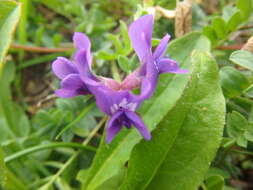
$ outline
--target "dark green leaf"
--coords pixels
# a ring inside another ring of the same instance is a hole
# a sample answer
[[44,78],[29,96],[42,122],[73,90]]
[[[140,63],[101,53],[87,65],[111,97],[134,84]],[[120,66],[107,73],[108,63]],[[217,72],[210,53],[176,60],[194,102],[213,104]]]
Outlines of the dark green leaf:
[[215,176],[210,176],[210,177],[206,179],[205,183],[207,188],[207,190],[223,190],[224,186],[224,180],[222,176],[218,175],[213,175]]

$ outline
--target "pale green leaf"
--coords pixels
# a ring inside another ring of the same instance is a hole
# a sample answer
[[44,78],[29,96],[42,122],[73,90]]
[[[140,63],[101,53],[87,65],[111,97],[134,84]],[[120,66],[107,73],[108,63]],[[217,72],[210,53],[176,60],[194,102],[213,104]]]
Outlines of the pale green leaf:
[[248,69],[252,71],[253,71],[253,54],[251,52],[243,50],[240,50],[236,51],[231,54],[229,59],[234,63],[240,66]]
[[174,108],[170,110],[166,116],[158,125],[152,134],[152,140],[148,142],[142,141],[133,149],[129,162],[129,167],[127,175],[123,184],[119,190],[150,190],[154,189],[165,190],[195,190],[202,181],[215,154],[221,140],[225,116],[225,103],[219,83],[218,70],[216,63],[208,53],[200,52],[195,52],[192,59],[193,67],[193,71],[189,84],[184,92],[183,96],[178,101]]
[[3,68],[4,58],[5,54],[6,54],[11,42],[12,37],[20,16],[21,6],[20,4],[15,1],[6,0],[2,0],[0,4],[0,37],[0,77]]

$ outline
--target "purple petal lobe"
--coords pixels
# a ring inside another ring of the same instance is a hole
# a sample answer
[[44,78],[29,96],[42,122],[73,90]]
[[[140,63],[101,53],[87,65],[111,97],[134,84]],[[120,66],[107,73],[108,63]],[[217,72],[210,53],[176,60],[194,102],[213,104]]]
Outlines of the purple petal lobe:
[[59,89],[55,91],[56,96],[63,98],[70,98],[80,95],[78,94],[77,93],[77,92],[72,90],[64,89]]
[[153,55],[155,60],[162,57],[165,53],[167,48],[168,41],[170,40],[170,34],[169,36],[168,34],[164,36],[157,47],[156,48]]
[[63,57],[58,57],[52,64],[52,69],[56,76],[61,79],[65,78],[66,76],[72,73],[77,73],[77,69],[76,69],[74,64],[70,61],[67,59]]
[[65,78],[63,79],[61,83],[61,87],[69,90],[74,90],[84,87],[84,83],[83,82],[80,78],[80,75],[78,74],[71,74],[69,75]]
[[138,56],[141,61],[145,62],[146,57],[148,57],[152,55],[151,48],[152,48],[151,45],[153,26],[153,16],[151,15],[146,15],[141,17],[132,23],[129,28],[129,36],[131,40],[133,48],[134,48]]
[[160,59],[157,64],[158,65],[159,73],[172,73],[181,74],[188,73],[188,70],[182,69],[180,69],[176,61],[173,60],[168,58],[162,58],[164,59]]
[[150,98],[153,94],[155,90],[156,86],[156,81],[153,81],[156,79],[153,79],[151,80],[145,77],[142,79],[141,88],[141,93],[138,97],[138,98],[140,101]]
[[85,50],[81,50],[77,52],[75,57],[76,65],[78,71],[82,80],[87,84],[88,83],[93,86],[98,85],[97,78],[92,74],[91,69],[89,65],[89,61],[87,59],[87,52]]
[[80,78],[79,74],[70,74],[62,80],[61,85],[61,89],[57,90],[55,92],[57,96],[64,98],[68,98],[76,96],[81,95],[89,94],[90,93],[88,89],[87,89],[85,85]]
[[74,44],[77,49],[83,49],[87,50],[91,48],[89,47],[91,47],[89,38],[84,34],[80,32],[75,32],[73,38]]
[[149,131],[146,126],[142,120],[135,112],[130,111],[126,111],[124,112],[128,118],[131,122],[144,138],[144,139],[149,140],[151,139],[151,135]]
[[[88,65],[89,65],[90,68],[92,63],[92,58],[90,48],[91,50],[91,44],[89,38],[84,34],[79,32],[75,32],[73,38],[74,44],[78,51],[77,52],[81,50],[84,50],[86,53],[85,57],[86,57]],[[76,57],[76,55],[73,56]]]
[[110,143],[115,136],[120,130],[122,128],[121,123],[117,120],[119,120],[119,117],[124,113],[121,111],[119,111],[115,113],[110,119],[108,123],[108,125],[106,131],[106,142],[109,143]]

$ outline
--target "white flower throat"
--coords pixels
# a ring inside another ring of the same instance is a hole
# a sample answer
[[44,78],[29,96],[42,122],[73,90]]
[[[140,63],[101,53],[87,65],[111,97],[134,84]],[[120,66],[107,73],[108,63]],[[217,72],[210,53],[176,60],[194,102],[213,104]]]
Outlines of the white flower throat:
[[123,98],[121,102],[118,104],[113,104],[110,108],[110,109],[113,115],[116,111],[117,111],[121,109],[127,109],[125,110],[135,111],[136,107],[137,107],[137,103],[129,102],[128,102],[126,98]]

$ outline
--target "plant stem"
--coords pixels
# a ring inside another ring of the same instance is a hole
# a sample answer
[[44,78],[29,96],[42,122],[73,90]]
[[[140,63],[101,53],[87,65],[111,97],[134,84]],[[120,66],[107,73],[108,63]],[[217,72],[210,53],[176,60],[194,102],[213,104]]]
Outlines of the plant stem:
[[245,45],[243,44],[238,44],[234,45],[220,46],[216,47],[216,49],[221,50],[239,50]]
[[12,44],[10,47],[10,48],[15,49],[20,49],[26,51],[34,52],[43,53],[54,53],[67,52],[72,50],[72,48],[49,48],[45,47],[29,46],[17,44]]
[[67,143],[61,142],[59,143],[52,143],[41,145],[40,145],[25,149],[7,157],[4,160],[5,163],[8,163],[14,160],[29,154],[39,151],[47,149],[51,149],[59,147],[66,147],[77,148],[87,150],[94,151],[95,153],[96,149],[90,146],[80,144],[76,143]]

